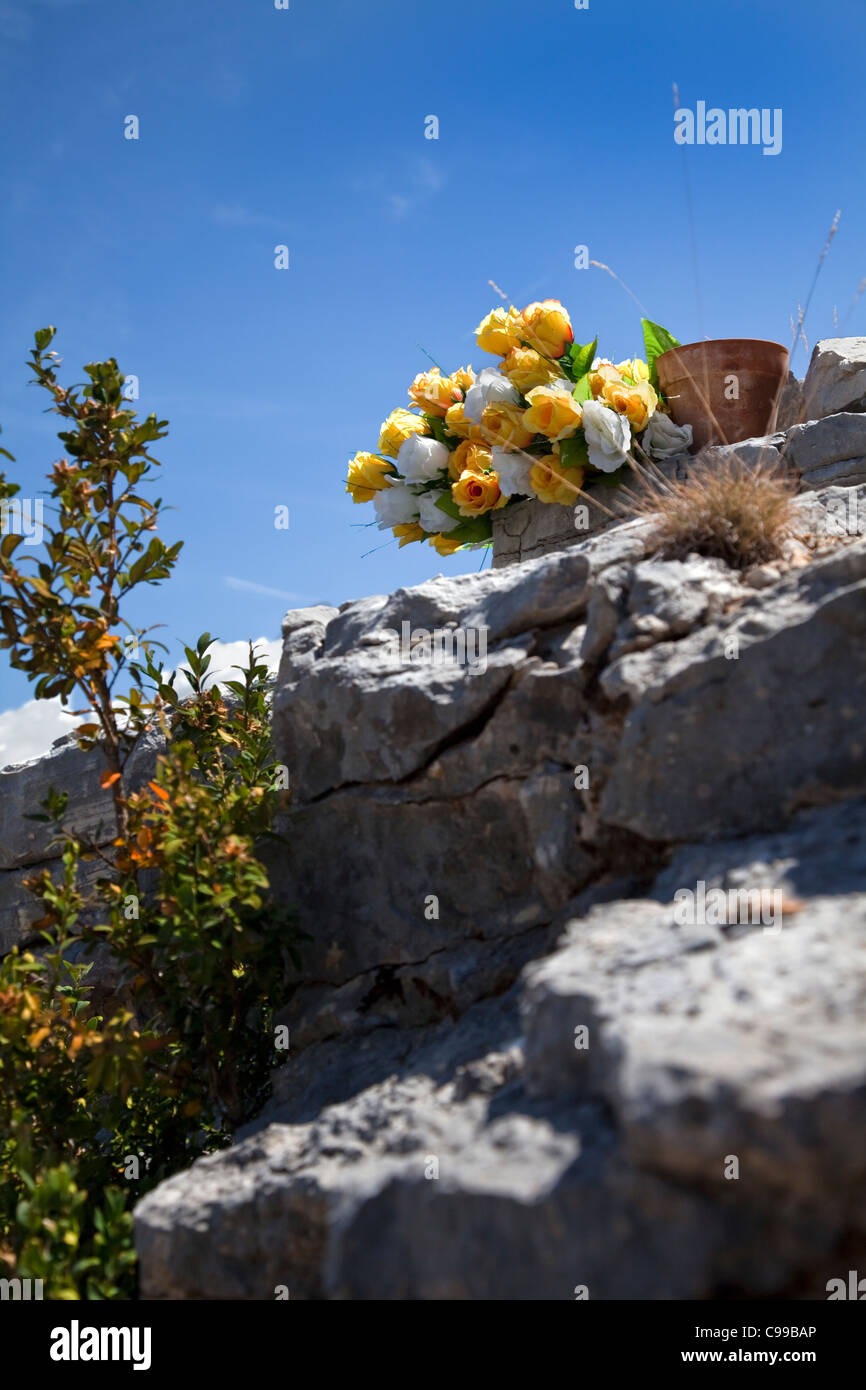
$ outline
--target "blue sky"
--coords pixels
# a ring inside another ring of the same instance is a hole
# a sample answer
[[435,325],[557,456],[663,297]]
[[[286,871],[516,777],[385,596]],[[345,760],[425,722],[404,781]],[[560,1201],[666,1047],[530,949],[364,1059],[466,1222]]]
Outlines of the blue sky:
[[[862,0],[668,0],[664,3],[594,0],[581,12],[568,0],[296,0],[284,12],[261,0],[0,0],[3,333],[0,345],[0,422],[24,495],[37,495],[60,446],[24,365],[35,328],[54,322],[68,378],[78,380],[82,362],[111,355],[140,380],[140,407],[170,419],[160,491],[171,505],[161,535],[187,542],[171,585],[146,592],[134,619],[165,623],[169,642],[209,629],[226,641],[277,634],[284,609],[320,601],[334,602],[479,567],[477,552],[442,560],[426,545],[398,550],[386,534],[360,526],[374,515],[344,495],[345,466],[356,450],[375,447],[379,423],[405,396],[413,375],[429,365],[419,343],[446,369],[485,362],[472,329],[498,300],[490,278],[518,305],[549,295],[568,305],[581,342],[600,335],[600,351],[617,359],[641,350],[639,311],[619,285],[602,271],[574,269],[575,244],[619,273],[652,316],[684,342],[706,335],[790,339],[789,318],[803,300],[836,208],[843,216],[806,323],[808,341],[834,334],[866,272]],[[673,84],[685,106],[782,108],[783,152],[767,158],[758,147],[678,147],[673,143]],[[30,688],[0,652],[0,712],[24,704]],[[693,199],[702,313],[690,253],[684,169]],[[866,295],[840,331],[866,334]],[[290,508],[289,532],[273,529],[274,507]],[[289,246],[290,269],[274,269],[275,245]],[[424,139],[425,116],[439,117],[439,140]],[[124,140],[124,118],[140,120],[139,140]]]

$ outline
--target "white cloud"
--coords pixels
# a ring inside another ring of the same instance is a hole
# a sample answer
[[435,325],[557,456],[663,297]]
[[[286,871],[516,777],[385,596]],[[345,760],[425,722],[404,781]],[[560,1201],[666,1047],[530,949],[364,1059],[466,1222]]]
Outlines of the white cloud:
[[240,228],[262,227],[276,224],[276,219],[251,212],[247,207],[239,203],[228,204],[220,203],[215,206],[212,213],[213,221],[219,225]]
[[433,193],[438,192],[444,187],[446,180],[444,173],[440,170],[428,159],[420,159],[416,167],[415,182],[421,189]]
[[262,595],[276,597],[291,601],[299,601],[309,604],[313,602],[308,596],[278,589],[255,582],[231,576],[224,576],[224,582],[227,587],[235,590],[250,592]]
[[0,714],[0,767],[25,762],[46,753],[56,739],[69,732],[81,721],[62,708],[59,698],[48,700],[30,700],[18,708]]
[[[240,672],[230,669],[235,665],[246,666],[248,661],[248,643],[245,639],[232,642],[215,642],[208,651],[211,656],[211,664],[206,680],[208,688],[216,682],[240,678]],[[257,657],[264,660],[272,670],[276,670],[279,663],[282,642],[278,639],[267,639],[262,637],[253,641]],[[175,684],[179,693],[184,694],[190,693],[186,679],[180,676]],[[179,667],[187,664],[185,660],[178,663]]]
[[[37,758],[47,753],[54,741],[73,730],[85,718],[74,716],[62,707],[59,698],[47,700],[30,700],[21,706],[0,714],[0,768]],[[212,660],[206,684],[238,678],[239,673],[230,669],[235,664],[243,666],[247,662],[248,644],[244,639],[233,642],[216,642],[210,649]],[[261,637],[254,642],[257,654],[275,671],[280,659],[281,643],[279,639],[268,639]],[[183,677],[179,677],[176,684],[179,694],[189,694],[189,685]],[[79,708],[80,697],[76,697],[75,708]]]

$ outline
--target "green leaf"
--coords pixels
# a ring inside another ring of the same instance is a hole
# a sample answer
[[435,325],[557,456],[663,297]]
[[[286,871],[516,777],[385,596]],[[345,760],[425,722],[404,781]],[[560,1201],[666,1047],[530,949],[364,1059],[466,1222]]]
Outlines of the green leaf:
[[458,540],[462,543],[470,543],[482,541],[489,539],[492,533],[492,525],[489,512],[476,518],[463,519],[460,524],[446,533],[449,538]]
[[444,419],[440,417],[425,414],[424,418],[430,427],[432,435],[437,441],[445,444],[451,450],[455,449],[461,441],[450,433]]
[[451,518],[461,518],[461,514],[457,505],[451,496],[444,495],[436,500],[436,507]]
[[681,345],[677,339],[664,328],[645,318],[641,319],[644,340],[646,361],[650,370],[650,381],[654,388],[658,388],[658,377],[656,367],[657,358],[666,352]]
[[570,349],[570,354],[573,370],[573,380],[578,381],[587,374],[596,355],[598,340],[597,335],[591,344],[583,345],[573,343]]
[[39,330],[35,334],[35,343],[37,351],[41,353],[50,345],[55,335],[55,328],[50,326]]
[[560,358],[556,359],[557,364],[565,377],[572,382],[576,380],[570,348]]
[[588,372],[580,376],[572,393],[574,399],[581,403],[590,400],[592,396],[590,384],[590,376]]
[[10,533],[5,536],[0,544],[0,555],[4,559],[9,559],[17,547],[22,544],[24,540],[24,536],[16,533]]
[[585,468],[589,466],[589,456],[584,432],[580,430],[574,435],[560,442],[559,446],[560,456],[563,466],[568,468],[575,467]]

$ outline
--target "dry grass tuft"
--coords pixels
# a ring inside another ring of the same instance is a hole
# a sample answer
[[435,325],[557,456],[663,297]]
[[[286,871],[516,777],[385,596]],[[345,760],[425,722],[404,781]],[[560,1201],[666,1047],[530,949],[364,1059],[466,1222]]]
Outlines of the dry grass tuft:
[[687,480],[667,480],[652,469],[641,469],[643,486],[637,494],[630,489],[629,515],[654,519],[655,525],[650,544],[652,551],[670,559],[681,559],[691,553],[723,559],[732,569],[744,570],[780,557],[784,543],[792,533],[791,504],[795,487],[789,475],[770,465],[745,466],[738,459],[692,474]]

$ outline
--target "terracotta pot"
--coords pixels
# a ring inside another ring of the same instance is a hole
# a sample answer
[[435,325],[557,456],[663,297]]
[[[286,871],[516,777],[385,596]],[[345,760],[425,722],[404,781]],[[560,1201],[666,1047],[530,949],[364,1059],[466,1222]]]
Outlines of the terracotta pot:
[[692,424],[695,449],[713,443],[727,444],[766,434],[773,429],[781,393],[788,376],[789,351],[783,346],[771,341],[749,339],[720,339],[687,344],[668,351],[656,359],[659,382],[668,399],[673,420],[679,425]]

